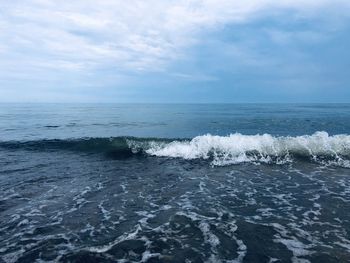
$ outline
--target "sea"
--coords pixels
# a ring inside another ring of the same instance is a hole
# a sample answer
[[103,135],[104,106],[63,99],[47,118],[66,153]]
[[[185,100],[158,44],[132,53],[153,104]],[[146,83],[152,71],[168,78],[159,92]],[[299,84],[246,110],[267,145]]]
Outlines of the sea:
[[350,262],[350,104],[38,104],[9,104],[0,104],[0,262],[237,262],[315,262],[319,263]]

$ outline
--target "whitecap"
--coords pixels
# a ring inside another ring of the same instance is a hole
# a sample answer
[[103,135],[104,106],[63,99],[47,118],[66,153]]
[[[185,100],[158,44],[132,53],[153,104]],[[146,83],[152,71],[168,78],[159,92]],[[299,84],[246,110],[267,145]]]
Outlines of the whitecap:
[[181,158],[190,160],[195,159],[210,159],[213,165],[220,166],[244,163],[244,162],[285,164],[292,162],[297,158],[305,158],[324,165],[332,165],[350,168],[350,135],[335,135],[331,136],[326,132],[317,132],[312,135],[306,135],[293,137],[289,136],[273,136],[269,134],[257,135],[243,135],[239,133],[231,134],[227,136],[215,136],[209,134],[195,137],[192,140],[164,142],[150,141],[146,145],[143,141],[142,145],[135,142],[129,142],[129,146],[134,152],[142,150],[146,153],[153,156],[166,157]]

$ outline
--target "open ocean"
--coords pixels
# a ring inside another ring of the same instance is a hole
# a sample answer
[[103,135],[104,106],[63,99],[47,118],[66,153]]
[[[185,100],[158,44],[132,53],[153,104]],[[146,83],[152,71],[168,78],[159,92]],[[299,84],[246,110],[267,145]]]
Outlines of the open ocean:
[[0,262],[318,262],[350,262],[350,104],[129,104],[0,104]]

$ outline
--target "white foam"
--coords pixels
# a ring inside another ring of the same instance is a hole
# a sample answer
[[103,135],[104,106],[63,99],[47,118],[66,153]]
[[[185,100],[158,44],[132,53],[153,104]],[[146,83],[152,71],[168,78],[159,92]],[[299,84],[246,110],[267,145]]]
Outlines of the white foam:
[[128,240],[135,239],[140,231],[142,230],[140,225],[138,223],[135,227],[134,231],[133,231],[129,233],[126,232],[113,241],[107,244],[108,245],[96,246],[87,248],[88,251],[91,252],[100,253],[104,253],[108,251],[113,247],[118,244],[126,240]]
[[[305,157],[320,163],[335,165],[350,168],[350,135],[337,135],[331,136],[325,132],[316,132],[316,134],[293,137],[275,137],[269,134],[259,135],[244,135],[237,133],[226,136],[214,136],[209,134],[196,137],[189,141],[175,141],[167,143],[161,142],[150,142],[147,147],[143,148],[146,153],[154,156],[190,159],[207,159],[212,158],[212,165],[220,165],[238,164],[244,162],[269,163],[283,164],[292,161],[294,156]],[[128,146],[135,147],[135,143]]]
[[109,220],[111,217],[111,212],[104,207],[103,205],[106,201],[107,200],[102,200],[104,201],[101,201],[99,205],[98,204],[98,208],[102,211],[101,212],[103,215],[105,221],[109,221]]
[[210,228],[209,224],[205,222],[201,222],[199,225],[199,228],[202,232],[204,236],[206,242],[211,245],[212,249],[213,248],[217,247],[220,243],[220,241],[217,236],[213,234],[210,230]]
[[142,257],[141,262],[146,262],[150,259],[156,257],[157,257],[157,258],[161,256],[161,254],[159,253],[152,253],[147,250],[142,254]]
[[275,242],[284,244],[287,248],[287,249],[291,251],[293,255],[291,259],[292,263],[310,263],[310,261],[304,258],[311,255],[315,252],[310,250],[310,249],[314,246],[310,244],[308,245],[303,243],[293,236],[290,236],[286,228],[283,226],[277,223],[272,223],[268,225],[270,225],[279,233],[275,235],[274,243]]

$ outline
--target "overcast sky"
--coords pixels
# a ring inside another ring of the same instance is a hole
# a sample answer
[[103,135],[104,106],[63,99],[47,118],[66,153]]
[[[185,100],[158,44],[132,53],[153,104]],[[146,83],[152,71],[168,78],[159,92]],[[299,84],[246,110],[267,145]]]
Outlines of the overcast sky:
[[72,1],[60,0],[1,0],[0,5],[0,101],[11,102],[210,102],[350,102],[350,0],[345,0],[169,0],[120,0],[78,0]]

